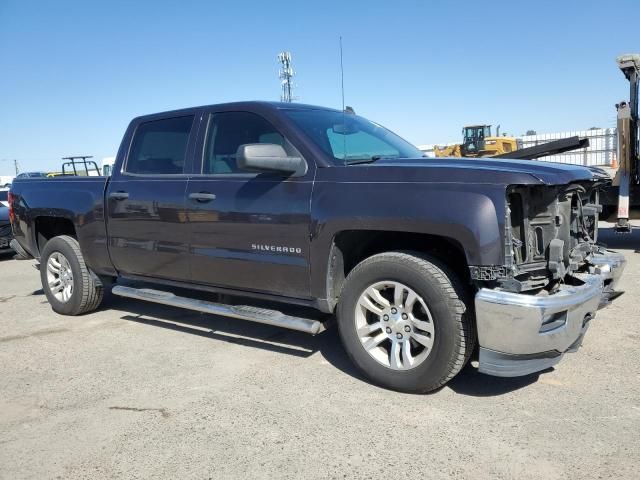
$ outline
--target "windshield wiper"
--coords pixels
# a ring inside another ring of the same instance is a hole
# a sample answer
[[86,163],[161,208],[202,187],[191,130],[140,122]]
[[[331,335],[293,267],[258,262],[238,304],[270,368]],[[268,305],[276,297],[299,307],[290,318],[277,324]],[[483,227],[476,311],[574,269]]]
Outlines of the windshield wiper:
[[355,160],[346,162],[346,165],[351,165],[364,164],[373,163],[379,159],[361,159],[359,160]]
[[373,163],[379,160],[384,159],[391,159],[400,158],[398,157],[394,157],[378,155],[374,155],[368,159],[362,159],[346,162],[347,165],[365,164],[369,163]]

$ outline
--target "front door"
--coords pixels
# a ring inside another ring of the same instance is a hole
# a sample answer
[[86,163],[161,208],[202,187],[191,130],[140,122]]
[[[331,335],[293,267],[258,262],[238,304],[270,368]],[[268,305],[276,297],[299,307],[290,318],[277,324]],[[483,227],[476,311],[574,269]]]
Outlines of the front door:
[[123,275],[186,281],[190,279],[188,253],[189,235],[185,202],[185,196],[188,180],[189,160],[192,154],[198,115],[186,115],[143,122],[136,126],[127,156],[123,163],[122,171],[113,172],[106,195],[108,216],[109,252],[115,268]]
[[193,282],[222,287],[296,297],[309,297],[309,253],[310,203],[314,165],[310,165],[305,176],[287,177],[281,174],[245,172],[238,168],[235,156],[239,145],[254,143],[281,144],[290,155],[300,155],[290,143],[263,117],[251,112],[211,112],[203,125],[198,143],[202,162],[200,174],[191,177],[187,191],[187,206],[191,235],[191,269]]

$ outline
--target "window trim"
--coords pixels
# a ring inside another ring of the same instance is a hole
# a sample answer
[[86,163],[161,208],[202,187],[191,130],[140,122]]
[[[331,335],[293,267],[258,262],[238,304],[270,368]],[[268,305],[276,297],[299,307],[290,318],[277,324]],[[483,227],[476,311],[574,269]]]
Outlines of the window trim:
[[[196,122],[200,121],[199,114],[196,112],[180,115],[170,116],[152,119],[143,119],[137,123],[131,135],[125,158],[119,175],[123,176],[148,178],[149,177],[176,178],[186,178],[193,174],[187,172],[190,153],[194,139],[194,134],[197,134]],[[127,169],[129,163],[132,145],[137,133],[138,129],[144,124],[160,121],[179,118],[192,117],[192,122],[185,148],[185,155],[183,167],[183,173],[175,174],[149,173],[140,173],[128,172]]]

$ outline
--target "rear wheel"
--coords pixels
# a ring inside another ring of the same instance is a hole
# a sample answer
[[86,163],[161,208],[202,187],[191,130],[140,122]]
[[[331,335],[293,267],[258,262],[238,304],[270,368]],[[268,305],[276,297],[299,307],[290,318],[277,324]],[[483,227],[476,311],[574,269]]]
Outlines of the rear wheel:
[[388,252],[368,258],[355,267],[347,278],[338,306],[338,322],[341,338],[348,354],[356,365],[374,382],[384,387],[407,392],[426,392],[439,388],[459,372],[469,358],[475,342],[475,333],[466,301],[467,293],[455,275],[444,265],[432,257],[410,252]]
[[63,315],[78,315],[95,310],[101,303],[103,296],[103,287],[98,277],[87,268],[81,253],[77,240],[69,236],[57,236],[47,242],[42,252],[40,272],[43,289],[53,310]]

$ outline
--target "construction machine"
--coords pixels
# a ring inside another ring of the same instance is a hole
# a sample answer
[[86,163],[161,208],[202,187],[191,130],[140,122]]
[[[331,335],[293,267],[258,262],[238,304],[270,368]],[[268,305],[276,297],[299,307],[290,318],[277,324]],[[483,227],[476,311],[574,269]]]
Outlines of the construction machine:
[[443,147],[435,146],[434,151],[436,157],[487,157],[510,153],[518,148],[517,141],[515,137],[499,136],[499,125],[497,129],[496,136],[492,135],[491,125],[470,125],[462,128],[463,143]]
[[629,223],[630,209],[640,206],[640,139],[638,109],[638,99],[640,79],[640,54],[625,54],[616,58],[618,66],[628,81],[630,86],[629,101],[624,100],[617,104],[618,161],[619,167],[611,186],[603,191],[600,202],[604,207],[606,211],[617,211],[616,232],[627,233],[631,231],[631,224]]
[[552,141],[545,142],[528,148],[521,148],[521,142],[518,138],[499,135],[499,124],[494,137],[491,131],[491,125],[472,125],[463,127],[463,143],[441,147],[436,145],[433,150],[436,157],[488,157],[531,160],[588,147],[589,139],[574,136]]

